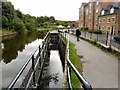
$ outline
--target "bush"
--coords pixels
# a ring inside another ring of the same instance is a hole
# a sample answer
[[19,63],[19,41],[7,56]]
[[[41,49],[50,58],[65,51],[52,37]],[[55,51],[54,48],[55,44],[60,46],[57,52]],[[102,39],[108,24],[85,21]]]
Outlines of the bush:
[[85,30],[89,30],[89,28],[87,27],[85,28],[83,29]]
[[99,30],[93,32],[96,34],[101,34],[103,33]]
[[103,33],[99,30],[95,31],[89,31],[89,33],[100,34],[101,34]]

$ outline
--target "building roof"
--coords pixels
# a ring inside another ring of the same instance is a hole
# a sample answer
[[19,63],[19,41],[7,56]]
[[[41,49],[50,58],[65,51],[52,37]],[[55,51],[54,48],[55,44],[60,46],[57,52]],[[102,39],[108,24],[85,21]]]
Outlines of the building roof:
[[[104,11],[104,15],[112,14],[117,13],[120,8],[120,2],[116,3],[118,4],[110,5],[108,6],[103,9],[102,11]],[[114,12],[112,13],[110,13],[110,12],[112,8],[114,8]],[[102,16],[101,14],[100,16]]]

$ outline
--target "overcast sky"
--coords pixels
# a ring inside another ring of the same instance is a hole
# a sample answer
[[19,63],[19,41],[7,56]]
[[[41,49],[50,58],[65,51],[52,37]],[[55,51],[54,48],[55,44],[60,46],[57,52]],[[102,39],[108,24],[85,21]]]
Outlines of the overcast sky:
[[87,2],[90,0],[8,0],[11,1],[15,8],[16,9],[20,9],[20,11],[21,11],[25,14],[29,14],[33,16],[53,16],[56,18],[54,19],[61,20],[65,20],[69,21],[70,19],[70,21],[74,20],[78,20],[79,18],[79,9],[81,5],[82,2]]

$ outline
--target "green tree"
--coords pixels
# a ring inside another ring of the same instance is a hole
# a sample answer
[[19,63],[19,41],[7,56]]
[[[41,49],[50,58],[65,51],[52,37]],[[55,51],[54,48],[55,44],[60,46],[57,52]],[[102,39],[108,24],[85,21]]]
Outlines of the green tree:
[[11,2],[2,2],[2,15],[6,16],[10,22],[11,21],[15,18],[15,12],[14,7]]
[[32,31],[30,30],[35,30],[36,29],[36,25],[34,19],[30,19],[25,23],[26,29]]
[[52,16],[48,17],[50,18],[50,20],[52,23],[55,22],[55,18]]
[[2,16],[2,27],[4,28],[8,28],[9,26],[9,21],[7,17],[6,16]]
[[17,17],[22,18],[23,16],[22,12],[20,10],[16,10],[16,13]]
[[26,29],[24,24],[22,20],[20,18],[16,17],[12,22],[11,27],[12,28],[17,32],[21,33],[25,32]]

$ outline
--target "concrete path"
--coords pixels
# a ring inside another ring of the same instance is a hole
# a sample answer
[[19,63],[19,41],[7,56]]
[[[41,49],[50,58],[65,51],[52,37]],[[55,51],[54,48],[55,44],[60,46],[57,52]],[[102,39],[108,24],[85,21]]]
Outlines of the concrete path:
[[107,54],[98,48],[89,43],[85,41],[81,40],[78,42],[76,41],[76,37],[71,35],[69,37],[70,41],[74,43],[75,45],[75,49],[78,51],[76,51],[78,55],[83,56],[82,60],[83,64],[83,75],[86,79],[91,84],[93,88],[118,88],[118,59],[108,54]]

